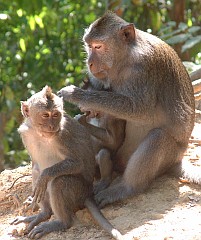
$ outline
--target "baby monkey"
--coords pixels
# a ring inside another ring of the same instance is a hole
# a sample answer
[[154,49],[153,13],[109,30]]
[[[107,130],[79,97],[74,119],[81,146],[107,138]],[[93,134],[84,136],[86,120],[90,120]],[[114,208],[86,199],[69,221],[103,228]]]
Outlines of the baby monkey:
[[[84,108],[80,107],[81,111],[86,113],[82,115],[78,115],[75,117],[81,124],[87,128],[92,137],[93,146],[96,154],[95,159],[100,171],[100,181],[94,184],[94,193],[96,194],[109,186],[112,180],[112,176],[113,168],[115,171],[115,163],[114,156],[117,151],[122,144],[125,138],[125,130],[126,120],[118,119],[108,114],[105,114],[101,112],[95,112],[92,110],[82,109]],[[94,90],[109,91],[111,90],[101,85],[94,85],[93,79],[86,78],[83,85],[82,89],[87,90]]]
[[[21,125],[18,130],[22,138],[24,145],[27,149],[32,161],[33,189],[33,201],[39,204],[41,210],[39,214],[27,217],[20,217],[14,220],[12,224],[17,224],[21,222],[29,223],[27,230],[28,237],[32,239],[39,239],[44,235],[53,231],[65,230],[71,227],[73,222],[73,216],[75,212],[86,207],[88,208],[94,218],[99,224],[104,229],[116,239],[123,239],[121,233],[112,226],[104,217],[93,200],[92,189],[95,171],[95,164],[94,153],[92,148],[91,138],[85,127],[80,124],[74,119],[64,113],[62,99],[52,93],[51,87],[46,86],[39,92],[35,94],[26,101],[21,102],[21,110],[24,117],[24,121]],[[56,219],[51,221],[44,222],[50,218],[53,213]]]

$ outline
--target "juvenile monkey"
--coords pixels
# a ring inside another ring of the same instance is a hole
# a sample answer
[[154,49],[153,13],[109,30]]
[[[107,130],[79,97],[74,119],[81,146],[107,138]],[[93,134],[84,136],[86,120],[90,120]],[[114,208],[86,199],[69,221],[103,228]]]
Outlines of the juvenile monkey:
[[83,107],[107,114],[120,119],[126,120],[125,140],[122,145],[114,156],[115,162],[121,166],[119,170],[124,170],[121,181],[110,185],[108,188],[98,193],[95,197],[97,203],[102,207],[107,204],[134,195],[147,189],[154,179],[164,173],[177,171],[178,174],[185,177],[194,182],[201,183],[201,173],[197,175],[182,166],[182,158],[187,146],[194,124],[194,98],[192,85],[188,74],[180,59],[174,50],[164,42],[158,38],[148,33],[136,29],[133,24],[127,22],[113,13],[107,12],[105,15],[93,22],[85,32],[83,39],[88,57],[87,62],[88,70],[91,76],[92,81],[100,83],[110,87],[111,92],[90,90],[84,90],[74,86],[69,86],[61,89],[58,94],[66,100]]
[[[89,132],[92,136],[92,145],[96,154],[96,163],[98,164],[100,172],[100,181],[94,184],[94,192],[95,194],[109,186],[111,182],[113,169],[115,169],[115,162],[113,161],[113,157],[119,148],[123,143],[125,136],[125,128],[126,120],[118,119],[108,114],[105,114],[101,112],[95,113],[97,112],[89,111],[84,114],[76,117],[76,118],[81,124],[87,128]],[[108,89],[104,89],[103,86],[93,86],[89,79],[85,79],[82,89],[88,90],[97,89],[104,91],[109,91]]]
[[[97,222],[109,233],[116,239],[123,239],[121,233],[112,226],[104,217],[93,201],[92,194],[92,186],[95,170],[95,164],[94,153],[91,147],[91,139],[89,134],[84,127],[75,120],[64,113],[63,108],[63,103],[62,99],[52,93],[51,87],[46,86],[39,92],[35,94],[25,102],[22,102],[21,109],[24,117],[24,121],[18,130],[22,138],[23,142],[29,153],[32,159],[33,165],[33,171],[34,202],[38,202],[41,209],[39,214],[28,217],[18,218],[12,223],[17,224],[21,222],[29,223],[27,230],[28,236],[30,238],[38,239],[44,235],[53,231],[65,230],[71,227],[73,220],[73,214],[80,209],[87,207]],[[53,213],[57,219],[47,222],[43,222],[50,218]]]

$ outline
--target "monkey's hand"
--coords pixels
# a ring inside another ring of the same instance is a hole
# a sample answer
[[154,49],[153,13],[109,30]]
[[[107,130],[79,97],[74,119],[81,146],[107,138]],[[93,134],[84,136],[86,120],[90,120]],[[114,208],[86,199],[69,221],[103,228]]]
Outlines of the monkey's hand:
[[100,113],[100,112],[95,111],[81,106],[79,107],[81,111],[81,112],[85,113],[85,114],[87,118],[85,119],[89,120],[93,118],[95,118],[99,117]]
[[75,85],[71,85],[66,87],[65,87],[61,89],[59,89],[61,90],[57,92],[57,95],[60,97],[64,97],[62,98],[66,101],[70,101],[71,99],[72,94],[74,93],[76,89],[80,89],[74,86]]
[[80,115],[82,114],[79,114],[75,116],[74,119],[76,119],[80,124],[85,125],[86,125],[87,122],[86,118],[88,117],[84,114]]
[[33,196],[33,204],[41,202],[43,199],[44,201],[45,193],[46,195],[47,186],[48,182],[52,179],[46,174],[45,173],[45,169],[40,176],[37,182],[34,190],[33,193],[32,198]]

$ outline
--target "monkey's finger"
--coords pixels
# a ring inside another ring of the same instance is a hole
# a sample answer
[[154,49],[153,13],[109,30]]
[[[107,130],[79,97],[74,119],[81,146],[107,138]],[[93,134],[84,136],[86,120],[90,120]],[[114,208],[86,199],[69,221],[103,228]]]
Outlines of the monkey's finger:
[[[35,188],[33,192],[32,198],[33,196],[33,202],[34,200],[37,204],[39,201],[39,200],[42,190],[41,189],[41,184],[38,184]],[[39,185],[40,187],[38,187]]]
[[36,203],[40,203],[41,201],[41,194],[39,193],[35,196],[36,200]]
[[29,233],[28,237],[32,239],[40,239],[46,232],[44,226],[43,228],[43,224],[41,224],[37,226]]
[[46,190],[45,190],[42,188],[38,189],[35,193],[35,202],[38,203],[40,203],[43,199],[44,201],[45,196]]
[[37,204],[38,202],[39,204],[38,198],[38,194],[39,196],[38,190],[34,190],[34,192],[32,196],[33,198],[33,205]]
[[109,203],[106,197],[103,192],[104,192],[103,190],[101,193],[100,191],[97,195],[96,194],[94,198],[100,210],[102,208]]
[[57,92],[57,96],[62,97],[63,95],[62,96],[62,91],[61,90]]
[[32,200],[31,208],[32,206],[32,210],[33,212],[37,211],[38,207],[38,205],[35,201],[33,202]]
[[12,225],[16,225],[18,221],[16,220],[18,219],[14,219],[10,224]]
[[98,204],[98,208],[101,209],[107,205],[108,203],[103,201],[102,202]]
[[23,216],[19,217],[18,217],[11,222],[10,224],[12,225],[16,225],[20,223],[25,222],[26,217],[21,217]]

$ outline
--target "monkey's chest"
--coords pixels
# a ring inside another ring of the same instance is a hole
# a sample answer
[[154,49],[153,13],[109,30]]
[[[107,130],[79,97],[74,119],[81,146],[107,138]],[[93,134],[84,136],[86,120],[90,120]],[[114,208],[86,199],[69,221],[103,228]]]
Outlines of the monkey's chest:
[[66,156],[59,150],[59,146],[54,142],[56,141],[45,139],[37,139],[39,140],[34,139],[32,139],[36,141],[25,143],[25,145],[32,160],[33,161],[37,163],[38,163],[40,171],[41,171],[44,169],[64,160]]

